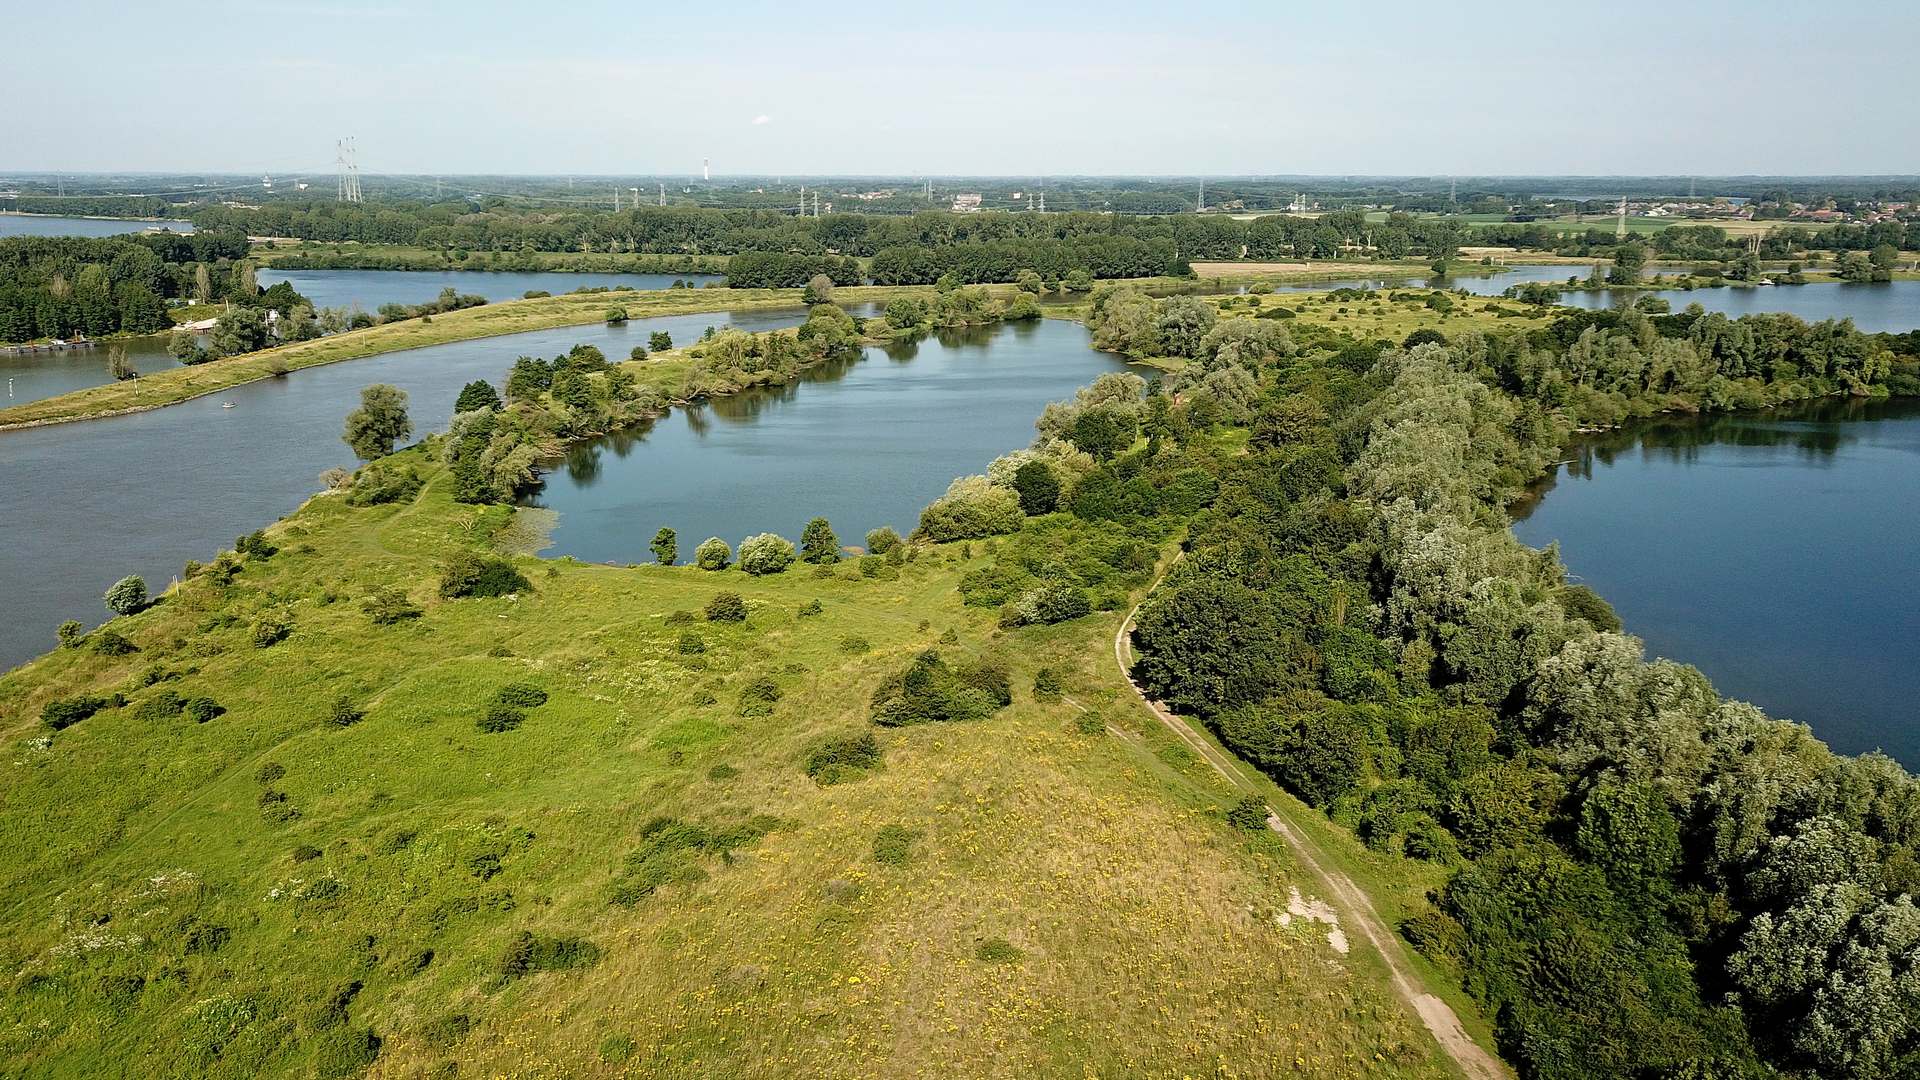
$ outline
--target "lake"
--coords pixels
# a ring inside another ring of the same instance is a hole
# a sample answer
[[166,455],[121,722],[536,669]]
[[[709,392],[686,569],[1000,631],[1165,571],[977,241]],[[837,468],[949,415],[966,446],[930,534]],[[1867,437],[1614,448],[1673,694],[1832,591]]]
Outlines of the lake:
[[0,238],[19,236],[71,236],[102,237],[142,231],[150,227],[162,227],[177,233],[192,233],[192,223],[184,220],[109,219],[0,213]]
[[1883,749],[1911,769],[1920,768],[1920,560],[1913,529],[1920,520],[1920,400],[1890,402],[1830,401],[1760,413],[1656,420],[1578,442],[1532,500],[1516,508],[1515,534],[1534,547],[1557,541],[1573,579],[1592,587],[1613,604],[1629,632],[1646,639],[1649,652],[1701,667],[1722,693],[1811,726],[1815,734],[1843,753]]
[[270,266],[259,269],[255,279],[264,288],[286,280],[318,308],[341,307],[373,313],[383,304],[417,305],[435,299],[446,288],[496,301],[522,298],[527,291],[545,291],[558,296],[585,287],[627,288],[645,290],[667,289],[676,279],[699,285],[723,280],[722,275],[615,273],[357,270],[283,271]]
[[[71,617],[93,626],[108,616],[99,596],[118,577],[138,572],[159,592],[189,558],[206,561],[240,536],[286,515],[318,489],[321,470],[354,464],[339,434],[364,385],[386,381],[407,390],[417,435],[443,429],[461,385],[478,377],[499,382],[519,354],[556,355],[583,341],[619,358],[658,329],[690,342],[708,325],[756,330],[796,325],[804,313],[790,309],[668,317],[615,326],[589,325],[462,342],[311,368],[162,409],[111,418],[0,433],[0,590],[8,615],[0,624],[0,670],[53,648],[55,626]],[[671,517],[691,545],[713,531],[735,543],[747,533],[774,530],[796,537],[805,516],[829,514],[849,543],[875,522],[905,525],[957,475],[980,470],[996,455],[1028,444],[1040,408],[1120,364],[1090,349],[1083,327],[1052,322],[1000,331],[990,345],[976,339],[924,342],[915,350],[867,350],[865,359],[788,388],[710,404],[577,451],[572,468],[556,468],[543,499],[562,510],[554,553],[623,561],[643,559],[657,519]],[[589,462],[597,462],[599,483],[588,482]]]
[[796,541],[809,518],[827,516],[843,543],[859,545],[867,531],[885,525],[910,533],[922,508],[959,475],[984,472],[991,459],[1032,442],[1035,420],[1045,402],[1066,398],[1102,373],[1126,368],[1121,358],[1091,350],[1089,332],[1075,322],[1041,320],[929,337],[917,343],[867,349],[862,360],[815,370],[797,384],[725,397],[675,412],[653,424],[579,444],[549,470],[544,488],[528,502],[560,512],[548,556],[571,555],[587,561],[651,562],[648,545],[657,528],[675,528],[684,554],[709,535],[735,546],[748,535],[771,530]]

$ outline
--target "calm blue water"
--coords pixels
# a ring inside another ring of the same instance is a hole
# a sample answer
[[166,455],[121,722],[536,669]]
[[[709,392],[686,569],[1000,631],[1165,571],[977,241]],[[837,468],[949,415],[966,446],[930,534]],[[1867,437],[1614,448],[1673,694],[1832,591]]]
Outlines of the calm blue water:
[[580,444],[550,471],[534,503],[560,512],[549,555],[571,555],[588,561],[651,562],[648,545],[657,528],[675,528],[683,553],[710,535],[736,546],[748,535],[772,530],[796,541],[809,518],[827,516],[843,543],[858,544],[867,531],[887,524],[909,533],[923,508],[958,475],[983,472],[991,459],[1032,442],[1034,422],[1045,402],[1067,398],[1103,372],[1123,369],[1121,359],[1091,350],[1089,333],[1077,323],[1043,320],[927,339],[916,344],[866,350],[863,360],[814,373],[796,385],[735,395],[674,412],[652,425]]
[[341,307],[373,313],[383,304],[417,305],[434,299],[446,288],[496,301],[522,298],[526,292],[539,290],[558,295],[586,287],[630,288],[644,290],[667,289],[676,279],[692,282],[695,286],[723,279],[720,275],[535,272],[347,270],[294,271],[261,268],[256,281],[265,288],[286,280],[318,308]]
[[153,221],[128,219],[120,220],[76,217],[64,217],[0,213],[0,238],[15,236],[78,236],[99,237],[142,231],[150,227],[161,227],[176,233],[191,233],[194,229],[190,222],[182,220]]
[[470,379],[487,378],[500,385],[517,355],[557,356],[578,342],[594,343],[611,357],[623,357],[654,330],[667,330],[679,343],[695,340],[708,325],[759,330],[796,325],[801,311],[717,312],[633,322],[623,326],[588,325],[447,344],[310,368],[168,407],[137,414],[0,433],[0,639],[0,671],[51,648],[53,627],[71,617],[92,625],[108,616],[99,596],[118,577],[138,572],[156,592],[178,574],[185,559],[208,560],[240,535],[282,518],[320,488],[318,474],[329,467],[356,464],[341,438],[343,420],[367,384],[384,381],[407,391],[416,437],[444,428],[459,390]]
[[1920,768],[1920,546],[1913,541],[1920,518],[1920,400],[1886,403],[1834,402],[1770,413],[1656,421],[1575,444],[1534,505],[1520,507],[1513,531],[1534,547],[1557,541],[1571,574],[1613,603],[1629,632],[1646,639],[1649,652],[1701,667],[1724,695],[1754,702],[1774,715],[1801,721],[1842,753],[1883,749],[1911,768]]

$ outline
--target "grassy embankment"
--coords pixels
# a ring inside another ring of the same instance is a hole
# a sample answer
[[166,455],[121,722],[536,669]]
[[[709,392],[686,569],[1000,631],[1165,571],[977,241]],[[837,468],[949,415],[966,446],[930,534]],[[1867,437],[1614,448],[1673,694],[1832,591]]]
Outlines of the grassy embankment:
[[[366,1059],[365,1028],[378,1032],[383,1076],[459,1063],[459,1075],[1447,1075],[1430,1041],[1393,998],[1365,945],[1339,955],[1315,922],[1278,923],[1292,885],[1311,888],[1275,840],[1222,824],[1231,794],[1133,702],[1110,655],[1117,613],[1008,632],[958,601],[959,576],[986,561],[987,544],[934,546],[872,578],[845,564],[823,577],[804,567],[776,576],[519,560],[535,587],[521,598],[439,600],[433,580],[449,549],[484,543],[511,512],[453,504],[445,477],[416,453],[430,484],[415,502],[364,509],[322,496],[268,532],[281,551],[222,586],[205,574],[112,628],[140,647],[130,656],[63,648],[0,679],[0,728],[10,748],[0,798],[0,957],[7,969],[0,1051],[23,1075],[84,1074],[142,1062],[158,1075],[244,1076],[328,1071]],[[995,655],[1012,665],[1015,705],[982,722],[878,731],[885,763],[862,780],[818,786],[800,764],[818,737],[867,730],[867,695],[920,648]],[[629,907],[609,896],[661,814],[722,830],[770,814],[772,831],[724,856],[684,852],[642,866],[665,884]],[[1433,871],[1373,856],[1304,809],[1294,814],[1394,911],[1417,900]],[[501,959],[519,930],[591,941],[597,962],[501,982]],[[521,681],[552,695],[519,729],[486,735],[475,727],[495,690]],[[46,740],[36,715],[49,698],[120,691],[132,698]],[[377,627],[359,603],[379,585],[403,587],[424,615]],[[747,624],[670,623],[724,589],[747,597]],[[205,724],[141,707],[166,692],[215,698],[227,711]],[[257,649],[248,627],[268,609],[292,621],[285,641]],[[1061,673],[1067,697],[1050,703],[1029,692],[1041,664]],[[771,709],[742,708],[744,688],[763,678],[783,691]],[[327,721],[333,696],[346,695],[367,714],[347,728]],[[876,840],[890,827],[907,830],[904,857],[876,859]]]

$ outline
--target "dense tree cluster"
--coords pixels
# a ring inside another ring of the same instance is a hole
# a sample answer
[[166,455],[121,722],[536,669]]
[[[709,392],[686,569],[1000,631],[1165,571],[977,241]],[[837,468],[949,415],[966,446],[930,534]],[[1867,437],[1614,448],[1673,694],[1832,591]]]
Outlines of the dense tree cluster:
[[258,305],[259,291],[245,267],[246,236],[226,231],[187,235],[133,235],[103,238],[18,236],[0,240],[0,341],[27,341],[39,338],[155,332],[170,328],[169,302],[188,299],[209,302],[223,300]]
[[[1761,1076],[1771,1066],[1838,1078],[1907,1075],[1920,1063],[1920,918],[1908,897],[1920,883],[1920,785],[1887,757],[1837,757],[1800,727],[1719,697],[1695,669],[1645,656],[1598,597],[1568,583],[1556,556],[1515,542],[1500,508],[1551,460],[1571,425],[1648,408],[1731,408],[1748,398],[1714,390],[1716,379],[1765,395],[1881,391],[1893,363],[1848,326],[1678,315],[1672,324],[1610,313],[1525,338],[1461,340],[1368,356],[1275,356],[1248,370],[1259,382],[1248,455],[1210,462],[1220,486],[1208,507],[1190,516],[1189,554],[1139,614],[1137,678],[1154,697],[1207,720],[1226,744],[1378,849],[1450,866],[1451,880],[1404,930],[1435,961],[1454,970],[1496,1018],[1503,1051],[1528,1077]],[[1656,353],[1681,376],[1650,382],[1641,363]]]

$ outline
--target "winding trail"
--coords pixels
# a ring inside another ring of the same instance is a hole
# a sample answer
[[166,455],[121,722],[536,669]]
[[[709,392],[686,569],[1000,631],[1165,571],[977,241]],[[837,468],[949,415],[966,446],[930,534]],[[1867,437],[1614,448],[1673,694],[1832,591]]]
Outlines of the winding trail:
[[[1389,969],[1393,990],[1417,1015],[1461,1073],[1471,1080],[1512,1080],[1509,1069],[1468,1035],[1455,1012],[1444,1000],[1422,988],[1398,939],[1386,926],[1364,891],[1348,876],[1332,868],[1318,844],[1287,822],[1268,804],[1266,826],[1281,837],[1298,860],[1320,882],[1322,890],[1333,898],[1347,924],[1356,927]],[[1114,640],[1114,657],[1122,675],[1140,702],[1230,785],[1244,794],[1257,795],[1259,790],[1240,769],[1238,762],[1203,736],[1187,722],[1148,697],[1132,677],[1130,632],[1141,606],[1183,556],[1177,553],[1118,627]]]

